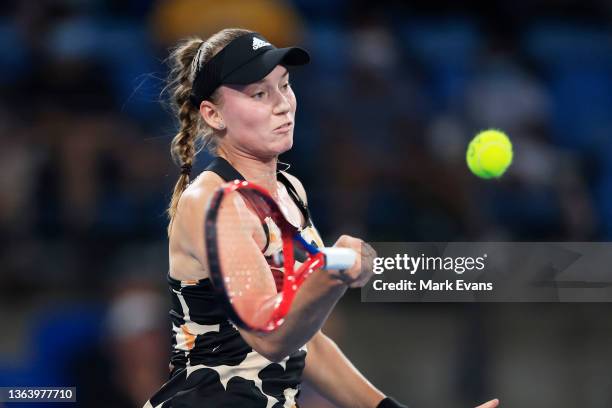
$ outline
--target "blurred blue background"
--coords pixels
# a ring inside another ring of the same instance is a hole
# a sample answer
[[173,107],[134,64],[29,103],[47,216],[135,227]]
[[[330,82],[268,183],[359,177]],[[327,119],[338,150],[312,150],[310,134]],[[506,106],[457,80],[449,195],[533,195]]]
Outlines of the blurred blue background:
[[[453,1],[243,0],[26,0],[1,3],[0,9],[0,386],[77,385],[78,407],[140,407],[168,376],[169,338],[165,276],[167,270],[166,209],[179,170],[170,161],[169,143],[177,127],[164,102],[165,56],[175,41],[189,35],[207,36],[224,27],[240,26],[257,30],[278,46],[298,44],[310,50],[314,62],[291,75],[299,104],[294,149],[282,157],[306,186],[315,223],[329,244],[343,232],[372,241],[516,240],[521,241],[608,241],[612,233],[612,2],[601,0],[458,2]],[[325,328],[360,369],[382,390],[418,407],[468,407],[488,397],[501,397],[504,407],[612,407],[612,307],[606,304],[506,304],[484,305],[420,304],[361,304],[356,290],[342,300]],[[515,143],[515,163],[500,181],[482,181],[469,174],[464,160],[467,143],[479,130],[491,127],[504,129]],[[304,408],[331,407],[305,388],[301,400]],[[201,170],[211,158],[201,153],[195,170]]]

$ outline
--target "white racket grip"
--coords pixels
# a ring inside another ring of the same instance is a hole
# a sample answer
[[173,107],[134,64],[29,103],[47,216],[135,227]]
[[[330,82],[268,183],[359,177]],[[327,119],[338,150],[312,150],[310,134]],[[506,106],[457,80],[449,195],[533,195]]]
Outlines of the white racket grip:
[[343,248],[327,247],[319,250],[324,254],[326,259],[326,263],[323,269],[347,269],[354,265],[357,255],[355,251],[351,249],[347,248]]

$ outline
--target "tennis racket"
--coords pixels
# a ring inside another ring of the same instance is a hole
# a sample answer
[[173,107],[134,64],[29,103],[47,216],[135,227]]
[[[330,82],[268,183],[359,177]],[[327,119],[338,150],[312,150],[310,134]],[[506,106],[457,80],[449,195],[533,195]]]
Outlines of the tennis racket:
[[250,182],[237,180],[223,185],[215,192],[208,205],[205,216],[205,243],[211,280],[231,321],[245,330],[265,332],[273,331],[282,324],[300,287],[312,272],[318,269],[344,270],[351,267],[356,259],[356,252],[347,248],[317,248],[303,239],[298,229],[287,221],[279,206],[265,189]]

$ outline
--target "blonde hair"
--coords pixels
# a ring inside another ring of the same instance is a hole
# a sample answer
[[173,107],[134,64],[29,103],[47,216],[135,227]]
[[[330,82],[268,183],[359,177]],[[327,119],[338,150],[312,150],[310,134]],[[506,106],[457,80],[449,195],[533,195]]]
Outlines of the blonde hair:
[[[237,38],[253,31],[237,28],[222,29],[210,37],[205,41],[197,37],[192,37],[181,41],[172,49],[168,59],[170,69],[166,89],[171,96],[171,105],[179,123],[179,130],[171,143],[171,154],[174,161],[181,169],[181,173],[177,182],[167,211],[169,219],[168,235],[171,229],[173,220],[176,213],[180,197],[190,183],[190,168],[195,161],[196,154],[204,148],[216,153],[217,141],[217,131],[206,123],[201,117],[198,107],[194,106],[190,99],[194,79],[198,69],[232,41]],[[220,102],[216,91],[209,99],[215,103]]]

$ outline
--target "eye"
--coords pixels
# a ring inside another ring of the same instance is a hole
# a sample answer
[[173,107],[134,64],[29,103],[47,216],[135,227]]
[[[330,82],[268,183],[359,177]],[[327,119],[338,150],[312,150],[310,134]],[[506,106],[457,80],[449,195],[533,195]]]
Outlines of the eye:
[[286,90],[290,88],[291,86],[290,82],[288,82],[283,85],[282,86],[283,89]]
[[252,98],[257,99],[261,99],[265,96],[265,92],[261,91],[259,92],[258,92],[252,95]]

